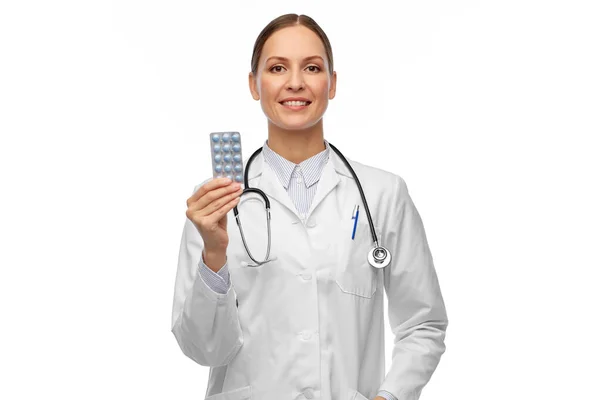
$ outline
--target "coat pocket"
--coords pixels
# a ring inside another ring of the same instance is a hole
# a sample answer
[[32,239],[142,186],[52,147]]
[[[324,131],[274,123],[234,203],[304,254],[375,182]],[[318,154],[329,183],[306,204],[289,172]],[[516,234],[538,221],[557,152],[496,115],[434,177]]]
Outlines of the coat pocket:
[[[377,288],[377,271],[368,263],[368,253],[374,246],[369,225],[359,223],[356,229],[354,241],[351,236],[352,230],[347,229],[348,226],[342,228],[338,245],[337,263],[335,275],[335,280],[341,291],[347,294],[367,298],[371,298],[374,294]],[[380,232],[376,229],[377,235],[380,236]]]
[[252,393],[251,386],[246,386],[244,387],[220,393],[206,397],[205,400],[245,400],[252,399]]

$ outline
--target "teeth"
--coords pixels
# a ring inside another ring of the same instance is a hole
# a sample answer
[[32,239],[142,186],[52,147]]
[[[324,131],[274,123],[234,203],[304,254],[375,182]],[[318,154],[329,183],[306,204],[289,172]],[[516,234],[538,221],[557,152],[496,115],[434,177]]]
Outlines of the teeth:
[[308,104],[308,102],[300,101],[287,101],[282,103],[282,104],[292,106],[304,106]]

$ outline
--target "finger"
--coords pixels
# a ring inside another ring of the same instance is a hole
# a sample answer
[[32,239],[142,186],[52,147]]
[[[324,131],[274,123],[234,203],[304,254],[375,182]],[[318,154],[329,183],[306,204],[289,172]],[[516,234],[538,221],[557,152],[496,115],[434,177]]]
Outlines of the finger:
[[203,196],[194,201],[188,201],[188,208],[195,210],[205,208],[215,201],[220,199],[237,190],[241,185],[232,181],[229,185],[218,187],[205,193]]
[[222,207],[227,205],[228,203],[237,198],[239,198],[243,191],[243,188],[240,187],[238,190],[235,190],[214,200],[208,204],[199,211],[201,216],[209,215],[220,210]]
[[209,224],[215,223],[214,224],[218,223],[218,221],[238,204],[241,198],[238,196],[233,199],[208,216],[206,217]]
[[232,182],[229,178],[216,178],[218,179],[213,179],[209,181],[203,185],[193,194],[188,198],[188,203],[197,201],[201,197],[207,193],[217,188],[226,186]]
[[197,201],[198,205],[201,209],[205,209],[206,213],[211,213],[218,209],[223,205],[237,196],[239,196],[242,190],[240,185],[236,183],[233,183],[227,187],[216,189],[208,193]]
[[[205,207],[199,209],[196,205],[200,202],[193,203],[191,207],[186,210],[186,217],[195,223],[205,227],[208,226],[216,225],[223,215],[234,207],[243,192],[243,188],[241,186],[239,190],[215,200]],[[233,204],[228,210],[227,207],[231,201]],[[225,207],[224,211],[220,210]]]

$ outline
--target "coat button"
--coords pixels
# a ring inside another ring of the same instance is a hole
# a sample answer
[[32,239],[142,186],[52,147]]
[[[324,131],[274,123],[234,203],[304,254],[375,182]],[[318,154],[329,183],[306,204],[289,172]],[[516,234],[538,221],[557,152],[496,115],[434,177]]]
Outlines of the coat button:
[[308,388],[303,392],[304,396],[308,399],[313,399],[314,397],[314,393],[312,389],[313,388]]
[[312,278],[312,274],[310,273],[303,273],[302,276],[303,279],[306,280],[311,280]]
[[311,228],[315,227],[316,225],[316,223],[314,219],[310,218],[307,222],[307,226]]
[[309,340],[311,338],[312,334],[311,332],[303,332],[302,334],[302,338],[305,340]]

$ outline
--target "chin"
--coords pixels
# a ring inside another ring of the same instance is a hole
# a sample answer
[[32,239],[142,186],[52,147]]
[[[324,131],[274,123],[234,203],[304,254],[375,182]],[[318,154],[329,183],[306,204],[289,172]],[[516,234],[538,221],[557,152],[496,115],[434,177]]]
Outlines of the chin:
[[322,117],[314,118],[314,117],[309,119],[304,116],[284,116],[278,115],[274,118],[269,118],[272,123],[282,129],[291,130],[303,130],[308,129],[312,127],[321,121]]
[[279,128],[287,130],[305,130],[310,128],[319,122],[319,120],[306,122],[292,123],[280,120],[274,123],[274,124],[278,126]]

